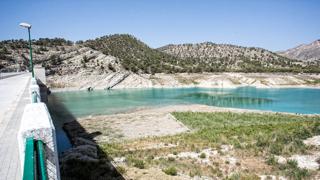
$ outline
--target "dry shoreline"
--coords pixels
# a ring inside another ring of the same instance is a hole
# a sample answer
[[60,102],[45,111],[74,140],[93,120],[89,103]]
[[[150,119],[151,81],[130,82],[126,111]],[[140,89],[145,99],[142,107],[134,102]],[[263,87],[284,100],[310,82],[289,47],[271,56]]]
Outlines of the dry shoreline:
[[[298,88],[305,89],[320,89],[320,86],[313,86],[301,85],[293,86],[295,85],[289,86],[277,86],[261,87],[251,86],[241,85],[243,86],[226,87],[223,89],[234,89],[242,87],[250,87],[260,89],[290,89],[288,88],[296,89],[300,89]],[[113,90],[121,90],[125,89],[128,90],[133,89],[131,90],[144,89],[171,89],[178,88],[176,89],[183,88],[209,88],[207,89],[214,88],[221,88],[219,87],[210,87],[192,86],[182,86],[180,87],[146,87],[148,88],[142,87],[136,87],[120,88],[116,88]],[[69,88],[53,88],[49,90],[52,92],[67,92],[82,91],[86,91],[86,89],[73,88],[71,87]],[[104,89],[96,88],[98,89],[92,89],[95,90],[106,90]]]
[[[231,175],[234,170],[240,171],[244,167],[248,168],[254,174],[262,179],[267,176],[278,178],[286,179],[285,177],[277,175],[269,175],[272,171],[271,166],[267,165],[265,157],[248,155],[246,151],[239,150],[228,144],[224,144],[217,148],[213,148],[199,149],[199,152],[191,150],[185,149],[172,154],[171,149],[179,149],[179,144],[175,143],[166,143],[159,140],[162,136],[169,136],[184,133],[192,133],[195,129],[190,129],[170,114],[173,112],[220,112],[245,113],[280,114],[297,115],[294,113],[283,113],[259,110],[254,110],[231,108],[227,108],[194,104],[188,105],[173,105],[158,107],[142,108],[123,113],[108,115],[90,116],[79,118],[75,121],[67,123],[64,127],[72,141],[75,147],[60,159],[64,161],[70,158],[79,158],[86,161],[98,161],[97,155],[92,155],[88,158],[87,153],[82,153],[83,149],[93,149],[100,145],[111,143],[127,144],[127,153],[136,152],[159,152],[160,154],[154,157],[155,162],[156,160],[173,158],[177,161],[182,162],[188,161],[190,165],[194,163],[200,166],[206,167],[210,163],[217,163],[225,176]],[[118,168],[125,167],[125,175],[133,179],[193,179],[188,173],[181,172],[176,176],[170,176],[164,173],[161,169],[152,166],[140,169],[135,167],[131,167],[126,164],[126,156],[122,155],[113,157],[112,164]],[[288,160],[293,159],[297,161],[299,166],[311,168],[318,167],[317,160],[320,157],[318,151],[312,151],[313,155],[297,154],[291,157],[277,156],[277,160],[282,159]],[[306,142],[319,143],[320,137],[316,136],[306,140]],[[96,134],[88,139],[82,134]],[[198,179],[216,179],[204,176],[199,176]],[[199,156],[204,153],[206,154],[205,159]],[[319,115],[302,115],[305,116],[315,116],[319,117]],[[313,164],[309,167],[310,159],[311,159]],[[83,128],[87,133],[78,130]]]
[[[276,112],[270,111],[244,109],[230,108],[193,104],[188,105],[172,105],[160,107],[141,108],[123,113],[108,115],[102,115],[82,117],[77,119],[77,123],[84,127],[89,134],[97,131],[101,132],[101,135],[95,137],[94,140],[99,143],[125,140],[156,136],[157,137],[177,134],[190,131],[188,128],[174,118],[171,114],[173,112],[225,112],[248,113],[261,113],[282,114],[297,115],[297,113]],[[317,115],[311,114],[303,116],[319,116]],[[135,132],[131,130],[135,128]],[[70,125],[72,125],[71,121]]]
[[81,90],[86,90],[90,87],[94,89],[107,89],[108,87],[112,87],[112,89],[128,89],[151,88],[191,88],[195,87],[200,88],[235,88],[247,86],[259,88],[320,88],[320,74],[301,74],[279,73],[212,73],[190,74],[186,73],[168,74],[159,73],[154,75],[146,74],[135,74],[131,73],[123,79],[124,73],[119,72],[100,75],[82,75],[81,72],[77,75],[53,76],[48,77],[48,83],[51,89],[55,92]]

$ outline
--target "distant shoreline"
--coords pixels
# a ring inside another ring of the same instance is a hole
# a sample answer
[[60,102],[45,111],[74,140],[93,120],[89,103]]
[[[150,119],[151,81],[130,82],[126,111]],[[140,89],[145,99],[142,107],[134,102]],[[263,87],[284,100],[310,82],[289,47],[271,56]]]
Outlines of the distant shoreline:
[[93,90],[106,89],[110,88],[113,89],[130,89],[153,88],[231,88],[246,87],[246,86],[258,88],[309,88],[320,89],[320,74],[305,74],[283,73],[236,73],[230,72],[226,73],[184,73],[168,74],[160,73],[152,75],[150,74],[138,74],[127,72],[120,72],[108,73],[97,75],[86,74],[85,72],[79,72],[78,74],[61,76],[49,76],[47,79],[47,83],[52,92],[71,91],[86,90],[91,87]]
[[[194,86],[190,86],[172,87],[134,87],[118,88],[110,89],[113,90],[130,90],[149,89],[172,89],[191,88],[195,88],[214,89],[234,89],[244,87],[248,87],[260,89],[284,89],[288,88],[297,89],[320,89],[320,86],[310,86],[302,85],[282,86],[264,87],[251,86],[241,85],[242,86],[224,87],[208,87]],[[50,91],[54,93],[63,92],[68,92],[83,91],[87,91],[86,89],[82,89],[69,87],[67,88],[50,88]],[[96,90],[104,90],[108,91],[106,89],[98,88],[97,89],[93,89],[93,91]]]

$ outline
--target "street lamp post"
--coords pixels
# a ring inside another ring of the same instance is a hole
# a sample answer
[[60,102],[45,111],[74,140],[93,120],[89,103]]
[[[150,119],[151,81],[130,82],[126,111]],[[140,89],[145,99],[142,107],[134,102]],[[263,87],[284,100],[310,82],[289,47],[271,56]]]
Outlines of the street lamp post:
[[29,41],[29,43],[30,57],[29,64],[32,75],[33,79],[34,77],[33,63],[32,56],[32,52],[31,39],[30,28],[31,30],[31,25],[27,23],[20,23],[20,26],[28,29]]

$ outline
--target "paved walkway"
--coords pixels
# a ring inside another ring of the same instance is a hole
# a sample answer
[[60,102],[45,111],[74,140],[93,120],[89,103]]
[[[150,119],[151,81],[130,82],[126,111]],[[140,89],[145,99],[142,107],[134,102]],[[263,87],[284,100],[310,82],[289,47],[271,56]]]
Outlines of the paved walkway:
[[0,180],[8,180],[21,179],[21,175],[19,155],[17,138],[17,134],[22,116],[23,111],[26,104],[30,103],[30,100],[27,85],[29,84],[31,75],[28,73],[0,80]]
[[5,73],[0,72],[0,80],[3,79],[8,78],[19,75],[24,74],[26,73],[22,72],[19,72]]

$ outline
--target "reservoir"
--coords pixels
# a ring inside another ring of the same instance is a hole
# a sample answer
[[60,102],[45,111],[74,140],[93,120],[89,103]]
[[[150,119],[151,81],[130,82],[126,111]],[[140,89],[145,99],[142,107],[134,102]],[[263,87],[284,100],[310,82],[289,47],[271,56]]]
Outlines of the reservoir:
[[102,90],[95,90],[91,92],[83,91],[58,92],[52,93],[49,97],[49,101],[48,106],[55,124],[57,131],[58,147],[61,151],[70,147],[70,143],[65,143],[66,136],[62,129],[63,122],[73,120],[78,117],[113,114],[127,112],[140,108],[159,107],[168,105],[195,104],[199,104],[212,106],[262,110],[278,112],[284,112],[304,114],[320,114],[320,89],[302,88],[263,88],[241,87],[239,88],[209,88],[176,88],[154,89],[136,89]]
[[62,104],[74,117],[81,117],[91,115],[101,115],[119,113],[138,108],[182,104],[201,104],[213,106],[238,108],[264,110],[280,112],[285,112],[307,114],[320,114],[320,89],[302,88],[263,88],[241,87],[242,88],[224,89],[187,88],[182,88],[176,89],[172,88],[164,89],[136,89],[114,90],[96,90],[91,92],[83,91],[61,92],[53,93],[49,98],[49,105],[58,109]]

